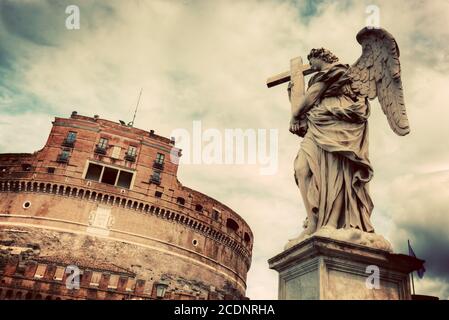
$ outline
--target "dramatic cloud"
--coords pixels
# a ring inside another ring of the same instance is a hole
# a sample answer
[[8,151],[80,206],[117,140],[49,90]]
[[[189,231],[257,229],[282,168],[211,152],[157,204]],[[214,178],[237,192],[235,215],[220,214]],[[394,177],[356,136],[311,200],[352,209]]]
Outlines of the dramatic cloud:
[[[448,19],[449,2],[416,0],[380,1],[220,1],[24,1],[0,0],[0,152],[31,152],[42,147],[54,116],[68,116],[72,110],[88,115],[98,114],[103,118],[130,121],[140,88],[144,90],[135,126],[167,136],[176,128],[191,129],[193,120],[201,120],[204,128],[279,128],[279,170],[275,176],[260,176],[258,166],[187,165],[180,168],[180,180],[185,184],[209,194],[233,208],[252,226],[255,236],[253,265],[248,277],[248,297],[269,299],[277,297],[277,274],[269,269],[266,260],[281,251],[286,241],[299,233],[305,213],[293,179],[292,163],[301,141],[288,133],[289,107],[285,86],[267,90],[264,83],[267,77],[288,69],[290,58],[300,55],[305,57],[311,48],[325,46],[339,56],[344,63],[353,63],[361,53],[354,36],[366,24],[366,5],[376,4],[380,9],[381,25],[395,36],[400,46],[405,94],[412,132],[408,137],[398,137],[390,130],[377,102],[373,103],[370,123],[371,155],[376,174],[370,186],[376,208],[372,218],[377,231],[389,238],[398,252],[406,252],[406,240],[410,239],[418,256],[426,259],[427,275],[417,283],[417,291],[449,298],[449,239],[447,235],[449,205],[445,170],[449,170],[449,149],[444,137],[449,136],[449,111],[445,105],[449,97],[447,73],[449,69]],[[74,4],[79,5],[81,12],[81,30],[65,29],[65,7]]]

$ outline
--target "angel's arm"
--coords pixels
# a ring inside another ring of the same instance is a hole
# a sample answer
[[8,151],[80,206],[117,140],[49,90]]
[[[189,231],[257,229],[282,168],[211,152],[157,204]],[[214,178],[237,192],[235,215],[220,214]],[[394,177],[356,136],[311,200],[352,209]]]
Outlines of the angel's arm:
[[321,82],[317,82],[309,87],[305,94],[299,98],[299,103],[293,106],[292,107],[292,118],[297,119],[303,114],[309,111],[312,106],[317,102],[323,92],[325,91],[326,87],[325,83]]

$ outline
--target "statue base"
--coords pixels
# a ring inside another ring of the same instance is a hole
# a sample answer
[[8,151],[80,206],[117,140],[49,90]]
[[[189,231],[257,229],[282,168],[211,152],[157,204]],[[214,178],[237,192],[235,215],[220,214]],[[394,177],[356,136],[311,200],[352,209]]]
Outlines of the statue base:
[[283,249],[286,250],[292,247],[297,244],[302,242],[311,237],[315,236],[334,239],[337,240],[363,246],[386,251],[393,252],[393,249],[389,241],[379,234],[371,233],[364,232],[357,229],[350,228],[346,229],[344,228],[338,229],[325,226],[316,231],[313,235],[301,235],[298,237],[290,240]]
[[419,269],[424,261],[405,255],[392,253],[386,250],[377,249],[352,243],[319,236],[312,236],[286,250],[268,261],[270,268],[279,272],[279,291],[278,296],[280,300],[412,300],[409,274],[415,270]]

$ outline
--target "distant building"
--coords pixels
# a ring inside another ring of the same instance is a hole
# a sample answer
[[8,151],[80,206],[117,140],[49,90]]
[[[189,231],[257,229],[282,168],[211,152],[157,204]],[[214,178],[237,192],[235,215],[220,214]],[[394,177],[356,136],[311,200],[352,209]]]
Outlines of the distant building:
[[[240,216],[228,207],[204,194],[183,186],[177,179],[178,164],[171,161],[170,153],[176,158],[181,152],[171,140],[157,134],[99,118],[83,116],[73,112],[70,118],[56,118],[46,144],[42,149],[31,154],[0,154],[0,299],[245,299],[247,272],[250,268],[253,237],[250,228]],[[80,269],[79,289],[73,288],[77,281],[71,265]]]

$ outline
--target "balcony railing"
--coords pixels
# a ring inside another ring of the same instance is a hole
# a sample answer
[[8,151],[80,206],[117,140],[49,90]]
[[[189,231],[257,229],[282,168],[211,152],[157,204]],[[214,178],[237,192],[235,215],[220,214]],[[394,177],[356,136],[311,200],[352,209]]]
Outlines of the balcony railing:
[[153,168],[160,169],[158,170],[163,170],[164,168],[164,163],[162,162],[157,162],[156,159],[153,163]]
[[159,185],[161,183],[161,179],[160,176],[152,175],[150,178],[150,182],[154,183]]
[[126,158],[124,159],[131,162],[135,162],[136,160],[136,155],[129,154],[127,153],[124,158]]
[[62,146],[73,148],[76,140],[72,139],[67,139],[67,138],[62,142]]
[[57,162],[60,163],[68,163],[69,161],[69,156],[63,155],[64,154],[59,154],[57,158]]
[[105,155],[106,153],[106,147],[101,146],[97,145],[96,145],[95,149],[95,153]]

